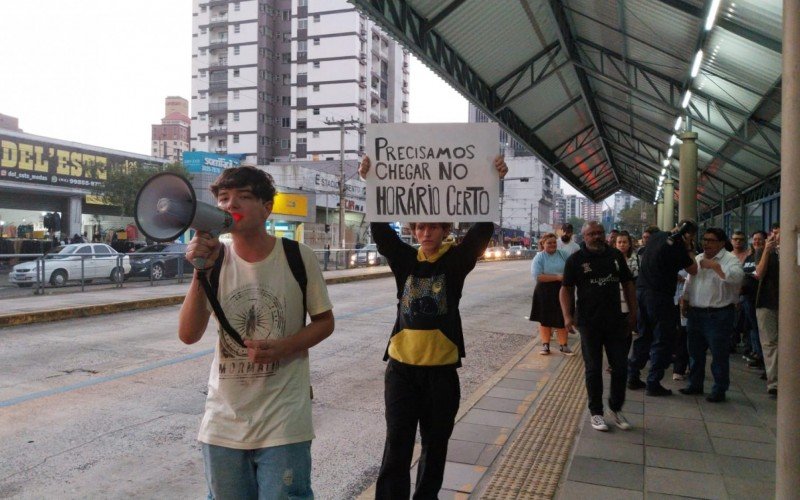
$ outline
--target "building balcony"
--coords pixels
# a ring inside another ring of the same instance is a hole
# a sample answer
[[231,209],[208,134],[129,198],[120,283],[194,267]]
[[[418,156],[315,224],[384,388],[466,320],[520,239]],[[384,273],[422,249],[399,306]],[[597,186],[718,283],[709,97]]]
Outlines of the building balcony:
[[228,102],[216,102],[212,103],[209,103],[209,112],[212,113],[222,112],[226,112],[228,108]]
[[213,50],[222,48],[226,48],[228,43],[228,38],[226,37],[224,38],[219,38],[213,39],[209,41],[209,47],[208,45],[209,50]]
[[214,152],[218,154],[225,155],[227,154],[227,148],[220,147],[214,149]]
[[227,126],[217,126],[213,127],[209,127],[208,137],[223,136],[227,136]]
[[227,91],[228,87],[228,84],[227,79],[223,81],[214,81],[209,83],[209,92],[214,92]]
[[209,28],[214,28],[214,27],[226,25],[228,21],[228,19],[227,15],[223,16],[219,16],[211,17],[209,20]]
[[227,66],[228,62],[227,58],[222,58],[220,59],[215,61],[211,61],[209,65],[210,70],[211,69],[218,69],[223,68]]
[[210,8],[212,8],[216,6],[226,6],[229,2],[229,0],[211,0],[207,2],[206,1],[205,5]]

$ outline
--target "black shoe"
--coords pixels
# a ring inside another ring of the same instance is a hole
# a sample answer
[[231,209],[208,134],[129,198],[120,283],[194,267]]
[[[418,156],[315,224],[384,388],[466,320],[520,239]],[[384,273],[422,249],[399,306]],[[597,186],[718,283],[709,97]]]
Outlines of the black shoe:
[[706,399],[706,401],[713,403],[724,402],[726,401],[726,397],[724,393],[711,393]]
[[669,396],[673,394],[672,390],[665,388],[659,384],[651,387],[652,388],[647,388],[646,393],[647,397],[648,396],[654,397]]
[[640,379],[636,378],[637,379],[629,379],[627,383],[627,388],[630,390],[637,390],[641,389],[646,388],[646,384],[642,381]]
[[703,394],[703,391],[700,389],[689,387],[684,387],[686,388],[681,388],[677,390],[682,394],[687,395],[698,395]]
[[761,376],[760,374],[760,379],[763,380],[767,380],[767,377],[766,372],[762,372]]
[[777,396],[778,390],[777,388],[771,388],[769,389],[768,390],[768,394],[773,396]]
[[758,358],[754,359],[753,359],[747,363],[747,366],[751,368],[758,368],[763,369],[764,367],[764,363],[762,359]]

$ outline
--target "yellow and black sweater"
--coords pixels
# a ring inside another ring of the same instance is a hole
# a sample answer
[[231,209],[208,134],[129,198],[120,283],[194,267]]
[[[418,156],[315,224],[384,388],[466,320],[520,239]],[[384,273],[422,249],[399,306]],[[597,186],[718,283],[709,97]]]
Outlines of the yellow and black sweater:
[[392,227],[384,223],[371,223],[371,232],[379,251],[387,259],[396,279],[398,303],[397,317],[385,355],[384,360],[390,358],[405,364],[417,366],[460,366],[465,353],[461,320],[458,308],[465,279],[485,249],[494,231],[494,223],[475,223],[460,244],[444,243],[436,255],[427,258],[422,252],[403,242]]

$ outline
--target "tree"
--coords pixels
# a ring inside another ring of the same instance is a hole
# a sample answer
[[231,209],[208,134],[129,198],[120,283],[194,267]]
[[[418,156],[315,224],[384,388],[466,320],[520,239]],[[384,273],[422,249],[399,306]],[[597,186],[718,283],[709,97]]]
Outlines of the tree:
[[582,228],[586,221],[582,218],[575,216],[571,216],[567,222],[573,226],[573,229],[576,234],[580,234]]
[[132,217],[137,193],[148,179],[157,173],[164,172],[170,172],[190,178],[185,166],[180,162],[165,164],[143,164],[136,162],[114,167],[107,169],[107,177],[104,184],[94,189],[93,194],[101,198],[103,202],[120,208],[120,215]]
[[618,217],[618,225],[620,230],[626,230],[635,235],[641,235],[644,228],[651,224],[650,221],[654,220],[654,205],[637,200],[628,208],[621,210]]

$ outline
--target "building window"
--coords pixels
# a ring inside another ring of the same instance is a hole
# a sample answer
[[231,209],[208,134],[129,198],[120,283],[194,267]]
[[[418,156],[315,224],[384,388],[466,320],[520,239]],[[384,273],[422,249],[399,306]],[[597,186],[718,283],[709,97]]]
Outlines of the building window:
[[284,128],[288,128],[291,126],[291,122],[289,117],[285,117],[281,118],[281,126]]
[[291,53],[289,52],[285,52],[281,54],[283,64],[284,63],[290,63],[291,61]]
[[286,139],[281,139],[280,144],[281,149],[288,150],[290,146],[290,140]]
[[238,122],[240,119],[240,113],[238,112],[234,112],[233,115],[233,121]]
[[239,77],[240,75],[240,70],[238,69],[234,69],[233,72],[233,76],[235,77]]
[[320,134],[319,131],[313,131],[312,133],[312,137],[315,138],[319,138]]
[[205,6],[201,6],[201,13],[205,13],[207,11],[207,7]]
[[318,46],[320,45],[320,39],[318,38],[314,38],[313,41],[313,45]]
[[200,136],[200,142],[206,142],[206,137],[204,136]]
[[290,42],[291,40],[291,33],[286,32],[282,35],[284,43],[285,42]]
[[200,70],[199,73],[199,77],[201,78],[205,78],[206,76],[206,70]]
[[199,51],[199,52],[201,56],[205,56],[207,52],[205,48],[201,48]]
[[298,0],[298,7],[307,7],[307,0]]
[[318,108],[313,108],[313,115],[319,115],[320,113],[320,109]]
[[234,11],[240,11],[240,2],[235,2],[234,5]]
[[305,130],[307,127],[307,121],[304,119],[298,119],[297,122],[297,129],[300,130]]
[[239,134],[233,134],[233,143],[239,143]]
[[289,96],[282,96],[281,99],[281,104],[284,106],[291,106],[291,97]]
[[317,23],[320,22],[321,18],[322,17],[318,14],[314,14],[316,15],[313,15],[313,22]]
[[240,91],[238,90],[234,90],[233,93],[233,99],[238,100],[240,97]]
[[312,86],[313,93],[314,92],[319,92],[320,88],[320,85],[316,84]]
[[206,34],[207,33],[207,29],[206,27],[202,27],[200,30],[201,35],[202,34]]
[[235,46],[234,49],[234,55],[240,55],[240,46]]
[[283,74],[282,76],[283,84],[286,85],[290,85],[291,83],[291,75],[289,74]]
[[307,19],[298,19],[298,30],[305,29],[307,29]]
[[200,114],[199,116],[199,120],[202,121],[206,121],[206,115],[204,114]]
[[313,67],[317,69],[321,68],[320,67],[320,61],[314,61],[313,63]]
[[297,145],[306,145],[307,141],[308,140],[304,137],[298,137],[297,140]]
[[239,24],[235,24],[234,27],[234,33],[240,33],[240,29],[241,29]]
[[285,21],[289,21],[291,18],[291,14],[290,10],[283,10],[282,13],[282,19]]

